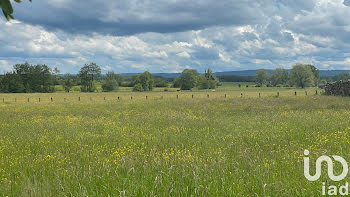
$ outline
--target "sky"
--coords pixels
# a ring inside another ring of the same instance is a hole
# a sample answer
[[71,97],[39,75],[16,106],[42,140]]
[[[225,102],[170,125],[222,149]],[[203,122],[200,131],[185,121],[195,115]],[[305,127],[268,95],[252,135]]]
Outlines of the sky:
[[79,1],[65,0],[33,0],[33,2],[24,1],[19,4],[13,2],[15,19],[9,22],[0,14],[0,73],[11,71],[14,64],[28,62],[32,64],[46,64],[52,67],[58,67],[61,73],[77,73],[84,64],[94,62],[101,66],[103,72],[112,71],[119,73],[134,73],[148,71],[155,73],[160,72],[180,72],[186,68],[196,69],[202,73],[207,68],[217,71],[228,71],[258,69],[290,68],[297,63],[312,64],[323,70],[339,69],[343,70],[350,69],[350,0],[196,0],[192,1],[184,0],[116,0],[112,1],[90,0]]

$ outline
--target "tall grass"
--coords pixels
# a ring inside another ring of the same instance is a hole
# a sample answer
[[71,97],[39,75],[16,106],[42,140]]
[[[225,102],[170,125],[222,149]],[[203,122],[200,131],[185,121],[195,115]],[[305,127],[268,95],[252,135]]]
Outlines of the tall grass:
[[[0,104],[0,195],[5,196],[318,196],[321,191],[321,182],[327,177],[315,182],[308,182],[303,175],[303,149],[311,150],[310,158],[314,158],[323,154],[338,154],[350,160],[350,151],[349,98],[342,98],[318,96],[290,96],[290,91],[278,98],[272,96],[276,93],[258,99],[257,92],[250,92],[251,96],[240,98],[238,93],[229,93],[225,100],[222,92],[214,93],[207,99],[206,93],[196,94],[193,100],[190,93],[133,93],[134,99],[129,99],[130,93],[94,94],[54,94],[54,103],[49,102],[50,94],[12,95],[0,95],[9,100]],[[32,97],[33,102],[26,103],[25,97]],[[40,103],[33,100],[39,97],[44,100]],[[77,96],[81,96],[82,100],[78,103]],[[17,102],[12,101],[15,97],[19,97]],[[145,95],[150,95],[149,99],[145,100]],[[117,95],[121,96],[120,100],[115,99]],[[177,100],[175,94],[181,94]],[[94,97],[91,102],[88,97]]]

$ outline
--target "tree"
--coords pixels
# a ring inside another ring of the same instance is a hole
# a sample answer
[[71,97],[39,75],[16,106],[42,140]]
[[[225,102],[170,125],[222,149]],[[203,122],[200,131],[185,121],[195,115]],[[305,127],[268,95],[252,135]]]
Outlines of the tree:
[[142,73],[141,75],[137,77],[135,85],[136,84],[141,84],[143,91],[152,91],[153,89],[154,84],[154,80],[152,74],[146,71],[147,72]]
[[180,77],[180,86],[181,90],[190,90],[196,86],[197,78],[197,77],[199,74],[196,70],[192,69],[185,69]]
[[52,73],[54,76],[54,85],[55,85],[59,84],[57,82],[57,76],[60,72],[60,70],[56,67],[55,67],[52,72]]
[[74,85],[74,80],[72,75],[68,73],[66,75],[65,73],[63,86],[66,92],[70,92],[71,89]]
[[273,86],[282,85],[286,85],[288,81],[288,71],[282,68],[276,68],[273,72],[271,79],[272,83]]
[[267,82],[268,77],[267,72],[265,69],[260,69],[256,71],[256,82],[257,86],[261,87],[262,86],[266,84]]
[[313,77],[314,85],[317,86],[319,82],[320,78],[320,72],[315,66],[308,64],[309,65],[304,65],[310,67],[311,70],[313,74]]
[[133,90],[135,92],[142,92],[143,90],[143,88],[141,84],[139,83],[138,83],[134,85]]
[[299,87],[303,88],[315,85],[314,82],[314,74],[311,69],[311,67],[307,65],[297,64],[292,68],[290,76],[291,84],[297,86],[295,87]]
[[108,72],[105,79],[103,85],[102,83],[102,88],[104,92],[109,92],[113,91],[117,89],[119,84],[118,83],[116,79],[117,78],[116,74],[113,74],[115,73],[111,71],[109,72]]
[[217,86],[219,82],[217,78],[213,75],[213,72],[209,69],[207,70],[205,70],[205,74],[197,77],[197,87],[200,89],[215,89]]
[[25,88],[24,89],[23,83],[20,76],[15,73],[6,73],[1,80],[0,83],[1,92],[8,93],[20,93],[24,92]]
[[[10,0],[0,0],[0,7],[2,10],[4,15],[7,20],[14,19],[13,14],[13,8],[11,3]],[[15,2],[19,3],[22,1],[20,0],[14,0]],[[32,2],[32,0],[28,0],[31,2]]]
[[95,63],[91,63],[89,64],[85,64],[81,69],[78,75],[81,81],[82,89],[83,92],[94,92],[95,90],[94,83],[93,85],[94,80],[100,77],[101,75],[101,68]]

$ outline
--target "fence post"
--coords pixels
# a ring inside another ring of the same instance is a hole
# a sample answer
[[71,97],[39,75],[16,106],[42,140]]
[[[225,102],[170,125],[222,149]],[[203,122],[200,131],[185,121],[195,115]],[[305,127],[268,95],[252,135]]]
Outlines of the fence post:
[[207,96],[208,99],[210,97],[208,93]]
[[225,93],[224,97],[227,98],[227,95]]
[[297,92],[296,91],[294,92],[295,96],[297,96]]
[[192,93],[192,98],[193,100],[194,96]]
[[51,102],[53,102],[53,98],[51,96]]
[[306,97],[308,94],[308,92],[306,90],[305,93]]
[[280,95],[279,91],[278,93],[277,91],[277,97],[281,96]]
[[259,98],[261,98],[261,93],[259,93]]
[[5,102],[4,98],[2,99],[3,103]]
[[177,94],[176,96],[177,100],[179,97]]
[[28,104],[30,101],[30,99],[28,97],[27,100]]
[[39,100],[39,104],[41,102],[41,98],[39,96],[38,102]]

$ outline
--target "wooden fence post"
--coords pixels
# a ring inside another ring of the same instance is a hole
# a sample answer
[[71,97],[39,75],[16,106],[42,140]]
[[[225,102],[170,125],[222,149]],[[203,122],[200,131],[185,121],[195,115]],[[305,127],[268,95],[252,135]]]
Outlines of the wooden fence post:
[[81,100],[81,98],[79,96],[78,99],[79,103]]
[[224,97],[227,98],[227,95],[225,93]]
[[279,91],[278,93],[277,91],[277,97],[281,96],[280,95]]
[[259,93],[259,98],[261,98],[261,93]]
[[27,100],[28,104],[30,101],[30,99],[28,97]]
[[192,93],[192,98],[193,100],[194,96]]
[[41,102],[41,98],[39,96],[38,102],[39,100],[39,104]]
[[308,92],[306,90],[305,93],[306,97],[308,94]]

